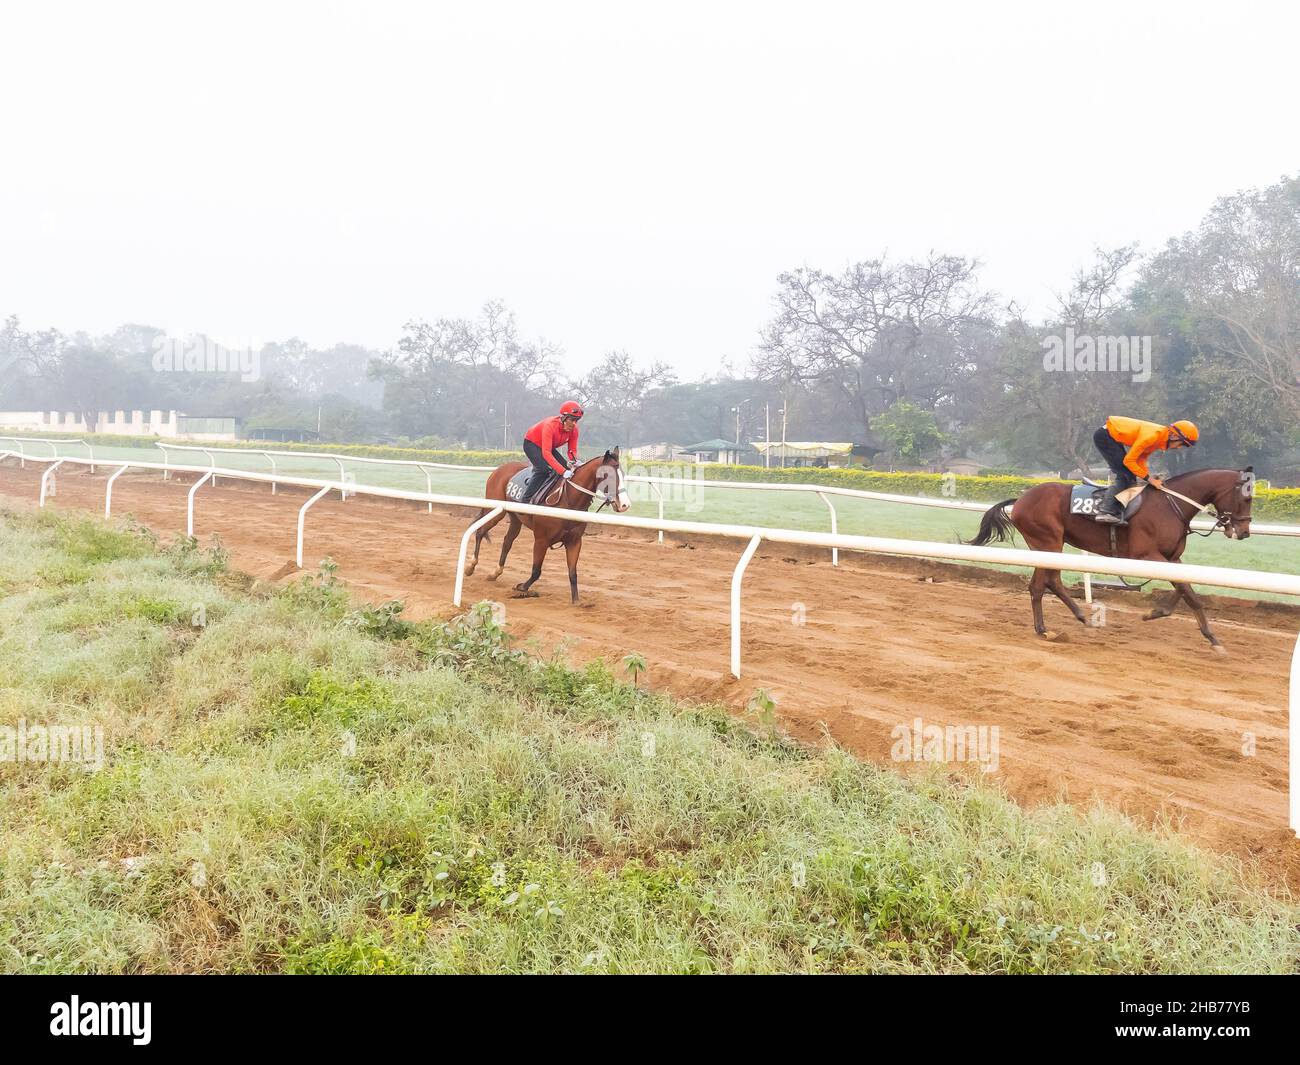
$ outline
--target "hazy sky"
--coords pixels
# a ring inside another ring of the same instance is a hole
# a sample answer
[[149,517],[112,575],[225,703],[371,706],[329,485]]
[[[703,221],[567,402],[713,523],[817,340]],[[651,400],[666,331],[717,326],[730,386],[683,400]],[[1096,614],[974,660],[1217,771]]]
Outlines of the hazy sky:
[[674,364],[687,378],[714,371],[723,355],[742,365],[769,311],[777,273],[804,264],[832,269],[885,252],[901,258],[936,250],[980,257],[986,283],[1033,309],[1044,309],[1096,246],[1139,241],[1147,251],[1195,224],[1216,197],[1300,171],[1299,5],[1238,3],[664,3],[365,3],[8,4],[0,8],[0,315],[18,313],[27,327],[103,332],[130,320],[238,343],[300,337],[322,346],[342,341],[389,347],[408,318],[471,315],[486,298],[504,298],[526,332],[562,343],[575,374],[613,347]]

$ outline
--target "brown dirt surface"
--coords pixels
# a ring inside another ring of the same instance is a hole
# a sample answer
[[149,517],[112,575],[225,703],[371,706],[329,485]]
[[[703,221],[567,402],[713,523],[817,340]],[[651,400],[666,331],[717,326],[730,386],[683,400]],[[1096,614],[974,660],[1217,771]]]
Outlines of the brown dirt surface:
[[[1147,822],[1166,821],[1215,849],[1258,861],[1267,876],[1300,886],[1300,845],[1287,828],[1288,678],[1300,612],[1284,606],[1210,597],[1211,620],[1230,653],[1214,656],[1184,607],[1169,620],[1143,622],[1150,599],[1132,592],[1106,591],[1106,626],[1084,629],[1048,596],[1044,608],[1062,640],[1051,644],[1034,637],[1024,577],[969,567],[845,553],[834,569],[827,552],[763,545],[744,576],[743,681],[729,674],[729,588],[742,543],[711,538],[657,544],[653,536],[590,527],[580,563],[581,607],[570,605],[562,550],[549,555],[535,598],[511,599],[511,586],[527,577],[532,533],[522,531],[500,582],[490,582],[505,524],[496,527],[476,573],[465,581],[465,603],[491,598],[505,604],[507,629],[522,645],[582,662],[601,657],[614,666],[631,651],[649,663],[643,682],[688,699],[717,701],[741,711],[755,689],[764,688],[776,702],[778,719],[793,736],[812,743],[831,739],[865,758],[888,763],[899,724],[998,726],[1000,768],[990,776],[1021,803],[1105,801]],[[473,514],[363,497],[342,501],[321,500],[307,516],[306,561],[309,571],[327,554],[359,598],[371,601],[403,599],[410,617],[449,616],[459,538]],[[266,581],[293,580],[297,511],[307,492],[224,480],[197,494],[196,530],[202,540],[218,533],[237,568]],[[114,487],[114,516],[131,515],[165,535],[185,529],[186,484],[128,472]],[[102,513],[106,476],[60,469],[54,506]],[[0,466],[0,501],[12,506],[34,506],[41,467]],[[1242,753],[1253,735],[1254,754]]]

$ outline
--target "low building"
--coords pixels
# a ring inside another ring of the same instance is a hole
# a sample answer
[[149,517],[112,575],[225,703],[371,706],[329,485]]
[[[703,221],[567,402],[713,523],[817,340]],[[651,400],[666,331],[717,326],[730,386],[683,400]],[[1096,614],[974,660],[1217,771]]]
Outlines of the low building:
[[776,441],[772,442],[753,442],[750,446],[762,456],[766,465],[832,467],[842,467],[850,465],[854,448],[851,442]]
[[738,443],[721,439],[713,439],[686,446],[683,450],[685,460],[697,463],[740,464],[743,448]]
[[84,412],[68,411],[0,411],[0,430],[24,433],[93,434],[128,436],[157,436],[167,438],[216,441],[236,440],[236,418],[227,416],[195,416],[176,411],[117,410],[96,412],[92,424],[87,424]]
[[693,461],[693,457],[688,453],[688,449],[666,442],[640,445],[626,449],[625,456],[631,460],[647,462],[680,461]]

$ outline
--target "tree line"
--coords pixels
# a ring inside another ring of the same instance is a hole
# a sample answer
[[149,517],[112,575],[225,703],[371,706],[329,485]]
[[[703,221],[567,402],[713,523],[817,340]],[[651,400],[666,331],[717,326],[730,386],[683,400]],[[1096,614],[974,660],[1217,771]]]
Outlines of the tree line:
[[609,351],[588,373],[569,379],[559,343],[525,335],[505,303],[488,301],[473,318],[412,319],[388,351],[341,343],[320,349],[297,337],[259,347],[255,373],[158,373],[159,329],[127,324],[108,336],[28,330],[13,316],[0,328],[0,409],[57,409],[84,412],[151,408],[240,417],[247,428],[272,425],[319,429],[324,440],[409,442],[471,448],[515,448],[526,427],[572,396],[589,408],[583,434],[593,444],[690,443],[717,437],[749,441],[779,437],[783,417],[788,439],[852,440],[886,463],[915,466],[958,455],[979,455],[995,465],[1023,469],[1096,468],[1090,434],[1107,414],[1120,412],[1159,421],[1191,416],[1203,429],[1196,464],[1253,465],[1278,477],[1300,461],[1300,176],[1219,199],[1196,228],[1146,256],[1132,246],[1098,250],[1061,293],[1049,313],[1034,317],[983,285],[975,259],[937,252],[914,260],[867,259],[834,271],[804,267],[778,276],[771,315],[743,368],[720,363],[711,374],[683,382],[666,362],[640,363],[625,350]]

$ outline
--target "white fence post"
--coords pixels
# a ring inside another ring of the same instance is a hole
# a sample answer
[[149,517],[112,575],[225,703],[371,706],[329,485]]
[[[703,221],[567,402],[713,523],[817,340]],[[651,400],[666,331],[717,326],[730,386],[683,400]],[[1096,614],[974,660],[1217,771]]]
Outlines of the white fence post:
[[497,506],[471,524],[462,536],[459,551],[453,600],[453,604],[457,607],[461,605],[465,567],[470,537],[481,527],[501,514],[505,508]]
[[194,533],[194,507],[195,495],[197,491],[204,483],[213,478],[213,474],[210,470],[191,487],[188,494],[187,513],[187,536],[193,539]]
[[111,511],[112,493],[114,482],[129,468],[129,464],[124,463],[109,479],[106,486],[105,505],[104,515],[106,520],[111,517]]
[[[657,483],[650,481],[650,486],[655,493],[658,505],[658,520],[663,522],[664,516],[664,500],[662,492]],[[664,542],[664,533],[661,528],[658,532],[657,542],[661,544]]]
[[296,559],[298,569],[303,568],[305,517],[310,508],[334,487],[326,484],[299,509],[297,537],[297,548]]
[[741,675],[741,584],[744,573],[763,537],[761,533],[755,533],[750,540],[733,573],[731,588],[731,671],[733,676],[739,679]]
[[59,466],[63,464],[64,459],[58,459],[49,466],[42,474],[40,486],[40,497],[39,506],[43,508],[46,502],[48,483],[50,477]]
[[[431,473],[428,467],[420,467],[426,478],[426,490],[429,495],[432,495]],[[433,504],[431,499],[427,504],[428,513],[433,514]]]
[[[837,516],[835,508],[824,492],[818,492],[817,495],[830,510],[831,522],[831,535],[837,535]],[[833,566],[838,566],[838,547],[832,547],[832,562]]]

